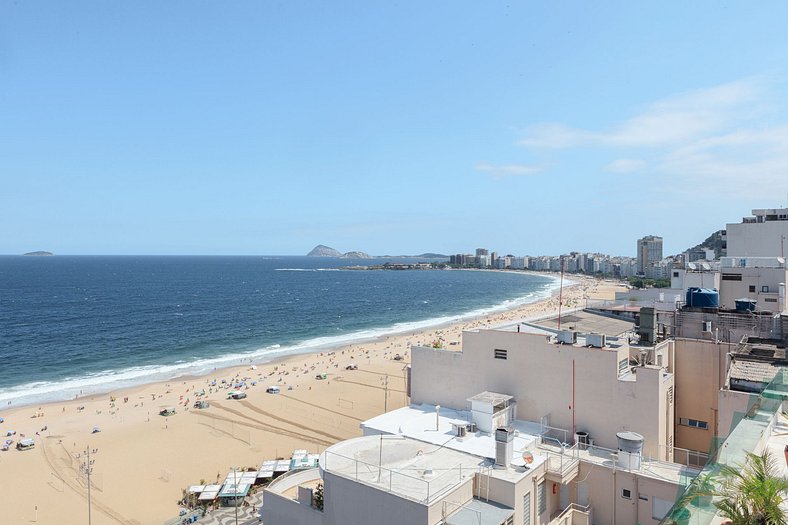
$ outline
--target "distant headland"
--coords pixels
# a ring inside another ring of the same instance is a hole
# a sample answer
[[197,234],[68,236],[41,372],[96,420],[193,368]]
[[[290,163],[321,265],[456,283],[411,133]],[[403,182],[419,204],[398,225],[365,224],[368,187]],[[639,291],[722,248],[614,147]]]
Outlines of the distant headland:
[[35,251],[26,253],[22,254],[25,256],[52,256],[55,254],[54,253],[46,251]]
[[352,259],[367,259],[390,258],[411,258],[434,259],[448,259],[447,255],[435,253],[427,253],[416,255],[405,255],[393,256],[389,255],[377,256],[373,256],[361,251],[351,251],[343,253],[331,247],[319,244],[306,255],[310,257],[328,257]]

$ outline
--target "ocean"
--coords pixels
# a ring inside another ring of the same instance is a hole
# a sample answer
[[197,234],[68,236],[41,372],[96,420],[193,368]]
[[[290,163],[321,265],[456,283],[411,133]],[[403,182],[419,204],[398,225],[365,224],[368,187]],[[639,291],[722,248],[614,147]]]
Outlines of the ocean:
[[554,277],[512,272],[415,270],[409,271],[348,271],[340,266],[381,263],[374,261],[305,257],[83,256],[28,257],[0,256],[0,408],[67,399],[185,375],[196,375],[245,362],[264,362],[284,355],[317,351],[392,333],[400,333],[456,321],[548,297],[558,284]]

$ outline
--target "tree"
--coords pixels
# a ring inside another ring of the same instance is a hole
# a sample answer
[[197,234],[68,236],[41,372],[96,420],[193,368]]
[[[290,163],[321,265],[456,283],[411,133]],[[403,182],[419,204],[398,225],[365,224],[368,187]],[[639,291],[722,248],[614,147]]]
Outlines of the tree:
[[319,483],[316,488],[313,495],[313,505],[317,510],[323,511],[324,506],[324,502],[323,483]]
[[760,455],[748,452],[744,465],[734,466],[724,465],[720,471],[720,483],[712,495],[719,498],[714,504],[722,516],[729,520],[732,525],[788,525],[788,520],[781,507],[788,494],[788,480],[781,475],[776,461],[767,450]]

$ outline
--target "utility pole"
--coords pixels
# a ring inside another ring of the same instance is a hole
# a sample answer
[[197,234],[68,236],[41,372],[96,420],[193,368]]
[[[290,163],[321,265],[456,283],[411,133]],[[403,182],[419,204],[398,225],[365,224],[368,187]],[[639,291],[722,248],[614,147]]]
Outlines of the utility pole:
[[[91,460],[91,451],[89,446],[87,446],[84,455],[84,461],[80,463],[80,472],[86,476],[87,486],[88,512],[88,525],[92,525],[91,506],[91,476],[95,459]],[[77,457],[78,461],[82,455],[78,453]]]
[[[383,452],[382,448],[383,444],[383,433],[381,430],[380,434],[379,451],[379,468],[378,481],[380,482],[382,474],[382,456]],[[387,411],[388,387],[388,373],[384,377],[384,415]]]

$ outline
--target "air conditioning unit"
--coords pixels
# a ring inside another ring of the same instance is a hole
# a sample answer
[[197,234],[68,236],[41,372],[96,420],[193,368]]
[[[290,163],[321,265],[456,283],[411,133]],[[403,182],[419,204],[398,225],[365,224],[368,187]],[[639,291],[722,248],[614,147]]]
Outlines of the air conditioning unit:
[[559,331],[557,335],[558,342],[561,344],[575,344],[577,341],[577,332],[571,331]]
[[587,346],[598,348],[604,348],[606,345],[606,334],[586,334],[586,340]]
[[710,321],[703,321],[703,332],[707,332],[710,333],[712,330],[712,322]]

